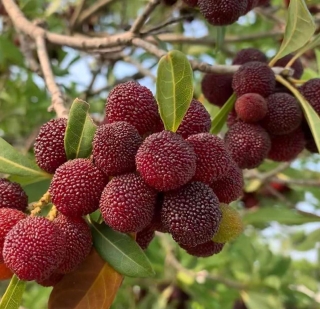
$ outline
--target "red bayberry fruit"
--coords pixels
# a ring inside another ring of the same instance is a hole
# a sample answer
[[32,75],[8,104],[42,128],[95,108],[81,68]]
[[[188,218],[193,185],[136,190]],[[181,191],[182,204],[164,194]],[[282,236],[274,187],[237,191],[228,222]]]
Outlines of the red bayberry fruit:
[[56,272],[52,274],[52,275],[45,279],[41,280],[40,280],[35,281],[42,286],[47,287],[55,286],[57,283],[61,281],[64,276],[64,274],[58,273]]
[[134,81],[130,81],[125,83],[117,85],[110,93],[107,99],[106,110],[106,116],[109,123],[120,121],[126,121],[135,127],[141,135],[152,131],[155,125],[159,120],[160,118],[157,104],[150,90]]
[[[303,71],[304,69],[301,61],[300,58],[299,58],[295,60],[291,67],[294,71],[293,77],[296,79],[300,79],[303,73]],[[273,65],[276,67],[286,67],[287,63],[293,58],[293,55],[292,54],[288,54],[282,58],[276,61],[277,62]]]
[[65,234],[66,242],[66,249],[64,257],[61,263],[60,263],[57,271],[64,274],[68,273],[76,269],[85,259],[89,255],[92,245],[92,238],[90,229],[86,221],[82,218],[73,218],[65,216],[61,214],[53,221],[60,230]]
[[154,230],[147,228],[146,228],[141,231],[137,233],[136,240],[136,241],[143,250],[147,249],[147,248],[155,236],[155,234]]
[[320,114],[320,78],[313,78],[315,79],[311,79],[305,83],[300,87],[300,91],[305,98],[310,104],[317,113],[319,116]]
[[268,134],[262,127],[258,125],[241,122],[237,122],[230,128],[225,137],[225,141],[227,148],[230,152],[233,159],[241,169],[250,169],[259,166],[267,156],[271,146],[270,138]]
[[210,186],[218,198],[220,203],[224,203],[228,204],[242,196],[243,191],[244,181],[242,171],[236,164],[233,164],[229,170],[228,170],[227,174],[219,178],[211,183]]
[[147,137],[139,149],[136,156],[136,161],[137,169],[141,176],[148,185],[160,191],[166,191],[175,189],[187,183],[194,176],[196,168],[196,156],[191,145],[187,142],[179,135],[169,131],[161,131],[163,132],[153,134]]
[[0,263],[4,262],[3,261],[3,257],[2,254],[5,238],[9,231],[20,221],[26,218],[26,215],[22,212],[16,209],[6,208],[0,208]]
[[252,93],[248,93],[241,96],[236,100],[235,105],[235,110],[238,117],[242,120],[246,122],[256,122],[264,118],[267,113],[268,109],[266,100],[260,95],[258,94]]
[[209,241],[198,245],[193,247],[180,245],[182,247],[181,248],[185,249],[187,253],[193,256],[200,257],[208,257],[221,252],[224,246],[225,245],[221,243],[217,243],[211,240]]
[[67,125],[67,119],[63,118],[58,119],[53,119],[41,126],[40,131],[36,139],[34,146],[34,152],[38,166],[47,172],[53,174],[58,167],[67,161],[67,159],[64,147],[64,138]]
[[278,135],[287,134],[293,131],[299,127],[302,121],[303,116],[302,111],[296,98],[286,93],[277,93],[270,95],[267,99],[267,105],[268,109],[267,113],[265,117],[261,123],[264,128],[271,134]]
[[194,99],[193,99],[187,112],[176,133],[180,134],[184,139],[188,138],[189,136],[194,134],[201,133],[209,132],[211,126],[211,122],[210,115],[205,108],[202,103]]
[[[242,65],[248,62],[257,61],[267,63],[267,58],[265,54],[261,51],[255,48],[247,48],[239,51],[234,58],[232,64],[235,65]],[[256,0],[250,0],[251,3]]]
[[10,231],[6,236],[3,251],[3,256],[5,264],[18,276],[20,280],[32,281],[33,280],[43,280],[52,275],[64,257],[66,245],[66,240],[62,231],[52,222],[43,217],[29,217],[18,222]]
[[193,147],[197,157],[196,166],[196,172],[192,180],[204,182],[209,185],[213,181],[218,178],[226,174],[232,164],[232,159],[225,146],[223,140],[216,136],[212,135],[208,133],[201,133],[199,134],[191,135],[187,140]]
[[154,212],[156,201],[157,191],[147,185],[139,175],[133,173],[116,176],[108,183],[103,192],[100,201],[100,208],[103,219],[107,224],[115,230],[126,233],[129,232],[137,232],[142,230],[151,222]]
[[0,208],[10,208],[19,210],[23,211],[27,208],[28,204],[28,197],[20,185],[20,184],[13,182],[9,181],[9,180],[4,178],[0,178]]
[[222,107],[230,97],[233,93],[232,84],[233,74],[228,74],[208,73],[210,74],[205,74],[202,80],[201,85],[203,94],[210,103],[220,107]]
[[75,217],[80,217],[90,213],[98,209],[100,196],[108,180],[107,176],[95,166],[93,164],[89,159],[85,159],[79,158],[65,163],[57,169],[51,182],[49,189],[52,201],[59,211],[66,216]]
[[199,182],[192,182],[176,190],[165,193],[163,206],[161,213],[162,221],[172,236],[179,244],[189,246],[195,246],[210,240],[218,229],[222,215],[219,206],[219,200],[210,187],[203,183]]
[[233,89],[237,96],[239,97],[247,93],[255,93],[259,94],[264,97],[266,97],[273,93],[275,88],[275,76],[273,72],[269,66],[265,63],[255,61],[251,62],[248,62],[242,65],[236,73],[234,74],[232,84]]
[[95,165],[108,175],[113,176],[134,171],[135,169],[135,156],[139,147],[142,143],[142,139],[137,130],[133,126],[128,123],[122,121],[120,122],[116,122],[99,126],[95,134],[93,142],[93,156]]

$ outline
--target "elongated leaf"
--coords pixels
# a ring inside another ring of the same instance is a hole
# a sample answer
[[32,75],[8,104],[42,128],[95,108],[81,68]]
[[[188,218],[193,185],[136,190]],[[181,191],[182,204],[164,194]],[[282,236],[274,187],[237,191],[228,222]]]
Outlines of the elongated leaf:
[[174,50],[169,52],[167,55],[163,56],[159,62],[156,88],[156,96],[159,107],[160,114],[166,130],[169,130],[175,132],[178,128],[184,117],[190,105],[193,95],[193,72],[190,64],[187,58],[182,52]]
[[33,177],[43,179],[50,178],[51,176],[45,172],[40,169],[36,164],[20,153],[8,143],[4,139],[0,138],[0,173],[20,176]]
[[114,231],[104,223],[98,224],[93,221],[91,225],[94,245],[100,256],[119,272],[124,275],[134,277],[149,277],[155,274],[154,273],[153,269],[148,259],[141,248],[139,246],[131,237],[125,234]]
[[304,0],[291,0],[290,3],[287,14],[287,22],[283,41],[278,52],[271,62],[272,65],[279,59],[297,50],[302,47],[310,40],[313,35],[315,31],[315,26],[312,15],[310,13]]
[[274,308],[280,309],[284,309],[284,307],[279,298],[275,295],[273,295],[251,291],[245,292],[244,291],[240,293],[248,309],[258,309],[256,308],[263,309],[276,309]]
[[96,127],[91,118],[88,114],[89,109],[89,105],[87,102],[77,99],[73,103],[70,110],[66,132],[64,142],[66,154],[68,159],[82,158],[86,158],[91,154],[92,148],[92,142]]
[[320,217],[313,215],[304,215],[295,210],[284,208],[268,207],[264,207],[247,213],[244,215],[243,220],[246,224],[258,225],[268,223],[274,221],[284,224],[291,225],[297,225],[306,223],[311,222],[320,222]]
[[94,249],[92,249],[91,253],[76,271],[68,274],[54,287],[49,299],[48,309],[109,309],[123,280],[122,276],[112,268],[109,264],[104,261]]
[[236,96],[234,93],[223,106],[215,117],[212,121],[210,133],[214,134],[218,134],[220,132],[224,125],[227,119],[229,113],[232,109],[236,100]]
[[306,237],[302,242],[295,246],[295,250],[303,251],[307,251],[310,250],[314,248],[316,243],[320,241],[320,229],[317,229],[306,236]]
[[21,281],[16,275],[14,275],[11,280],[9,285],[4,295],[1,299],[0,304],[0,309],[17,309],[21,306],[20,305],[25,288],[25,281]]

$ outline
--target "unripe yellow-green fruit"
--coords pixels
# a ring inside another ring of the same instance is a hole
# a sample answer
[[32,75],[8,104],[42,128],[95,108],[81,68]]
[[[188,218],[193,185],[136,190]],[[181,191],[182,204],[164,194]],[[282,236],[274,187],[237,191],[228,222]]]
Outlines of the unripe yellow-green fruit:
[[220,223],[219,228],[217,232],[212,239],[215,242],[221,243],[225,243],[234,239],[240,235],[243,231],[244,227],[242,220],[238,212],[227,204],[220,204],[220,209],[222,213],[222,219]]

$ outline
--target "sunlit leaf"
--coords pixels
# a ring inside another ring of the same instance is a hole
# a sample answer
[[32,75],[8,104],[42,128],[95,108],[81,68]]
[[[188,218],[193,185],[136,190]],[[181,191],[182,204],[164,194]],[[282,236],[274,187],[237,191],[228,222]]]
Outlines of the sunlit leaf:
[[256,308],[263,309],[276,309],[274,308],[280,309],[284,309],[284,307],[280,300],[276,295],[272,295],[264,293],[260,293],[252,291],[244,292],[244,290],[241,294],[242,298],[246,305],[248,309],[258,309]]
[[25,288],[25,281],[21,281],[16,275],[14,275],[11,280],[9,285],[5,293],[1,299],[0,304],[0,309],[18,309],[20,306],[22,298]]
[[160,114],[166,130],[169,130],[175,132],[178,128],[184,117],[190,105],[193,95],[193,72],[190,64],[186,56],[182,52],[174,50],[169,52],[167,55],[163,56],[159,62],[158,68],[156,88],[156,96],[159,107]]
[[93,249],[90,254],[77,270],[67,275],[54,287],[49,299],[48,309],[109,309],[124,278],[101,258],[97,252]]

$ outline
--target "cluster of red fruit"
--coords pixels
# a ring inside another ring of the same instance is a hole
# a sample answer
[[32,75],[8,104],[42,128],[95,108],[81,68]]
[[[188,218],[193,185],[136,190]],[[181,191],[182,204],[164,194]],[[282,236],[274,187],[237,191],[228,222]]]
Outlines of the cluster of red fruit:
[[[298,101],[291,92],[276,81],[274,73],[268,65],[266,56],[259,50],[249,48],[241,51],[237,54],[233,62],[234,65],[241,65],[238,71],[234,74],[206,74],[202,81],[202,89],[203,93],[210,103],[222,107],[234,91],[237,97],[234,108],[230,113],[228,119],[229,129],[225,136],[225,143],[234,160],[241,169],[258,167],[266,158],[280,162],[293,161],[306,147],[309,151],[317,152],[317,148]],[[320,113],[320,79],[311,79],[298,89],[319,115]],[[294,74],[293,79],[299,79],[303,73],[303,67],[299,59],[293,63]],[[291,54],[275,62],[275,66],[284,67],[292,58]]]
[[191,7],[198,7],[201,13],[208,22],[214,25],[219,26],[228,25],[232,24],[238,20],[241,16],[245,15],[250,11],[256,7],[261,6],[266,6],[270,4],[270,0],[182,0]]
[[221,251],[225,243],[239,233],[242,227],[239,218],[231,229],[228,225],[238,214],[226,205],[241,196],[243,184],[242,172],[232,159],[221,138],[209,133],[211,122],[209,114],[200,102],[193,99],[187,112],[176,133],[165,130],[158,111],[158,105],[149,89],[133,81],[116,86],[110,93],[107,100],[105,120],[96,130],[92,145],[92,154],[90,158],[78,158],[68,161],[64,145],[64,138],[68,123],[66,119],[53,119],[42,126],[34,146],[35,157],[39,167],[49,173],[54,174],[48,192],[48,199],[56,208],[58,215],[43,217],[32,211],[28,217],[25,213],[27,206],[27,196],[19,185],[1,178],[0,195],[0,243],[3,247],[2,253],[4,264],[22,280],[34,280],[45,286],[54,285],[65,274],[76,269],[89,253],[92,245],[92,238],[89,226],[83,217],[99,209],[106,224],[115,230],[124,233],[137,233],[136,239],[139,245],[144,249],[148,246],[157,231],[170,233],[180,246],[194,256],[209,256]]

